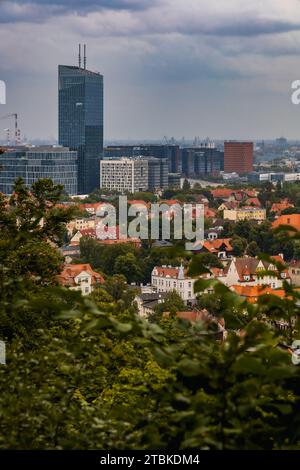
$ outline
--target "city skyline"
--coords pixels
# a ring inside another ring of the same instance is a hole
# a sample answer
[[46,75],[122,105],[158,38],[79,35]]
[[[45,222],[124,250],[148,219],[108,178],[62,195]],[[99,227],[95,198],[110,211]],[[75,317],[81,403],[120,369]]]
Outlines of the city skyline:
[[[7,105],[1,105],[1,114],[19,112],[21,132],[30,139],[57,139],[57,65],[62,63],[77,65],[78,42],[87,43],[87,68],[103,73],[105,80],[105,140],[129,140],[162,139],[164,135],[191,139],[196,135],[218,139],[270,139],[283,135],[291,139],[297,139],[300,108],[291,103],[291,83],[300,77],[300,68],[297,64],[300,45],[300,10],[298,0],[287,0],[284,4],[278,0],[265,0],[256,5],[238,0],[216,1],[208,4],[203,1],[156,0],[151,2],[141,0],[87,1],[83,5],[79,2],[37,0],[11,1],[1,0],[0,5],[0,51],[1,57],[0,80],[5,80],[7,88]],[[0,127],[0,140],[5,138],[4,130]]]

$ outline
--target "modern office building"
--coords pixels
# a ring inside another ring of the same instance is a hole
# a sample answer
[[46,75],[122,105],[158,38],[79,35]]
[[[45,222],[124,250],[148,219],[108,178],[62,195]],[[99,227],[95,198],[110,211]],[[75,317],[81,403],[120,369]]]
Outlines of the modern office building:
[[33,183],[42,178],[51,178],[55,184],[63,184],[66,193],[73,195],[77,195],[77,151],[71,151],[67,148],[59,147],[36,147],[32,148],[20,147],[20,149],[6,152],[0,155],[0,192],[10,195],[13,191],[13,186],[16,179],[22,177],[29,188]]
[[59,65],[58,72],[59,104],[59,144],[68,147],[72,150],[78,151],[78,194],[87,194],[99,187],[99,162],[103,155],[103,76],[99,73],[92,72],[86,69],[86,59],[84,59],[84,67],[81,69],[81,58],[78,66]]
[[146,191],[148,188],[148,161],[145,159],[136,158],[138,159],[119,158],[121,159],[101,160],[100,165],[100,187],[104,189],[121,193],[133,193],[141,191]]
[[167,159],[168,163],[168,172],[181,173],[181,150],[179,145],[173,145],[165,144],[167,145],[153,144],[144,144],[142,145],[134,145],[114,146],[110,146],[106,147],[104,152],[105,158],[114,158],[129,157],[127,158],[142,156],[149,157],[153,157],[161,159]]
[[148,161],[148,189],[152,190],[152,191],[160,189],[164,189],[168,188],[168,159],[160,159],[153,157],[142,157]]
[[224,143],[224,171],[228,173],[233,172],[240,174],[244,174],[248,173],[253,172],[253,142],[243,142],[229,141]]
[[181,175],[178,173],[169,173],[168,176],[168,187],[171,189],[179,189],[181,186]]
[[218,150],[213,146],[202,146],[204,147],[192,148],[188,148],[182,149],[182,172],[185,177],[189,177],[193,178],[209,176],[218,176],[220,172],[224,170],[224,153]]

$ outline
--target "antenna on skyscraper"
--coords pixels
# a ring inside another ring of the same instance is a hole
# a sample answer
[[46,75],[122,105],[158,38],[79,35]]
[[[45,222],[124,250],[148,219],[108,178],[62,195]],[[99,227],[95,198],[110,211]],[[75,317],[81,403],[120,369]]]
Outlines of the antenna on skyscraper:
[[86,69],[86,59],[87,61],[86,56],[86,44],[84,44],[84,69]]
[[78,58],[79,68],[81,68],[81,44],[79,44],[79,53]]

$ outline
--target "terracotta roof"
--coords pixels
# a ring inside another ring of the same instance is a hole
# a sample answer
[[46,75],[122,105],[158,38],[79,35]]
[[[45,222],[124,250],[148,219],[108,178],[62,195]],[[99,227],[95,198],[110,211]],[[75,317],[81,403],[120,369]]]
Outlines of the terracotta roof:
[[287,199],[284,200],[278,203],[274,203],[271,208],[270,211],[275,213],[279,214],[284,210],[289,208],[294,207],[294,205],[290,203]]
[[99,284],[103,284],[104,280],[103,276],[93,270],[90,264],[66,264],[62,272],[58,277],[61,285],[70,287],[75,285],[75,278],[83,272],[86,272],[92,276],[92,282],[91,280],[92,285]]
[[82,210],[90,211],[94,211],[94,212],[98,210],[101,206],[104,206],[108,204],[103,202],[99,202],[97,203],[83,203],[78,205],[78,207]]
[[214,198],[224,198],[224,199],[228,198],[235,193],[234,192],[234,191],[230,189],[224,188],[217,188],[212,190],[211,189],[211,194],[212,194]]
[[291,214],[289,215],[282,215],[275,220],[272,225],[273,228],[276,228],[280,226],[281,225],[288,225],[294,228],[299,231],[300,229],[300,214]]
[[231,239],[230,238],[226,238],[224,239],[220,239],[208,240],[204,241],[203,246],[203,248],[207,249],[210,253],[219,252],[223,245],[225,246],[225,250],[228,251],[232,251],[233,249],[230,243]]
[[259,207],[260,209],[261,205],[261,204],[258,198],[254,197],[250,198],[248,198],[246,202],[247,205],[252,206]]
[[183,204],[179,201],[175,199],[174,200],[170,199],[171,200],[164,200],[160,201],[160,204],[164,204],[168,205],[181,204],[179,205]]
[[260,297],[264,295],[273,295],[282,298],[286,297],[285,296],[285,291],[282,289],[271,289],[273,288],[259,285],[257,286],[250,286],[234,285],[230,287],[232,288],[231,289],[241,296],[246,298],[248,302],[252,303],[256,303],[259,297]]
[[[154,275],[162,277],[168,277],[176,279],[178,278],[178,274],[180,269],[179,267],[169,267],[158,266],[154,267],[153,271],[156,270],[158,274],[154,274]],[[185,278],[186,278],[187,270],[188,269],[184,269]]]
[[209,207],[204,207],[204,216],[208,218],[212,218],[216,216],[217,212],[215,209],[207,208]]
[[203,309],[201,310],[186,311],[180,312],[176,312],[177,317],[194,323],[195,322],[200,321],[208,323],[213,322],[217,323],[223,329],[225,326],[225,320],[222,318],[217,318],[210,314],[208,310],[207,309]]
[[97,237],[96,233],[96,229],[90,228],[86,229],[82,229],[79,231],[80,233],[83,237],[87,237],[96,239]]

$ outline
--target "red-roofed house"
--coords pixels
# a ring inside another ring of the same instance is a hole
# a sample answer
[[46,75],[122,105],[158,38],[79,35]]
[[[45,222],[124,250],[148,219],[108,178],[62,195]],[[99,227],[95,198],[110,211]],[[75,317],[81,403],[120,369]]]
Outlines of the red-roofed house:
[[283,226],[290,226],[297,230],[298,232],[300,229],[300,214],[291,214],[289,215],[282,215],[277,218],[272,224],[272,226],[274,229],[282,225]]
[[151,285],[159,292],[170,292],[174,290],[178,293],[185,302],[193,302],[197,296],[194,292],[194,283],[197,281],[187,276],[187,270],[181,265],[180,267],[166,266],[154,266],[151,277]]
[[245,298],[248,302],[253,304],[257,303],[259,297],[269,295],[273,295],[280,298],[285,298],[285,291],[282,289],[274,289],[269,286],[260,286],[262,285],[254,286],[234,285],[230,287],[234,291],[240,296]]
[[290,203],[287,199],[285,199],[278,203],[274,203],[271,208],[270,211],[276,214],[281,215],[282,211],[286,210],[286,209],[294,207],[294,205]]
[[93,290],[95,288],[104,283],[104,278],[100,274],[96,272],[91,268],[90,264],[70,264],[64,266],[62,273],[58,276],[59,282],[62,286],[70,288],[72,290],[81,291],[82,295],[89,295]]
[[[230,243],[231,239],[230,238],[227,238],[223,239],[217,239],[201,241],[200,243],[201,247],[199,250],[194,250],[197,254],[197,252],[200,253],[207,252],[218,255],[218,257],[223,258],[230,256],[230,255],[233,250],[233,249]],[[197,243],[196,241],[195,245],[195,247]]]
[[[275,264],[271,262],[259,260],[260,259],[249,257],[242,258],[235,258],[225,267],[223,275],[218,279],[229,287],[234,285],[255,286],[262,285],[269,286],[274,289],[282,288],[283,282],[285,280],[290,283],[290,277],[287,269],[284,269],[280,274]],[[283,258],[279,256],[277,257],[273,257],[274,261],[284,264]]]

